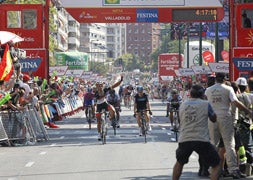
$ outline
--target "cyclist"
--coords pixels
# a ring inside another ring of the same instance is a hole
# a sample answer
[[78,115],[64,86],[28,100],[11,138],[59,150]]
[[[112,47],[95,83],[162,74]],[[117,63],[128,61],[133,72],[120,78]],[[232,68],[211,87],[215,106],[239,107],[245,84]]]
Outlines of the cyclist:
[[120,126],[119,122],[120,118],[119,119],[120,115],[119,112],[121,112],[120,103],[120,98],[118,94],[116,93],[114,89],[112,89],[107,96],[107,100],[109,104],[110,103],[115,109],[115,111],[117,115],[116,124],[117,122],[117,128],[121,127]]
[[166,100],[168,88],[167,85],[163,84],[161,88],[161,90],[162,102],[164,102]]
[[177,110],[177,114],[178,113],[179,107],[182,102],[182,98],[181,95],[179,95],[177,90],[176,89],[172,89],[170,93],[170,95],[167,100],[167,115],[166,115],[168,118],[168,115],[171,123],[171,127],[173,127],[173,111],[171,110]]
[[122,75],[120,81],[117,82],[111,86],[105,87],[103,82],[97,82],[96,85],[97,90],[95,93],[96,104],[96,108],[97,126],[98,136],[98,140],[101,140],[101,113],[104,108],[107,112],[108,110],[110,115],[110,119],[111,121],[114,117],[115,119],[115,111],[114,107],[107,102],[106,97],[107,93],[111,90],[115,88],[120,85],[123,80],[123,76]]
[[93,118],[92,116],[93,120],[95,118],[95,114],[94,99],[94,93],[92,92],[92,88],[88,87],[87,90],[87,91],[84,95],[84,104],[86,119],[88,115],[88,108],[86,107],[91,106],[92,108],[92,114]]
[[125,106],[131,103],[131,96],[134,90],[133,86],[131,85],[126,86],[123,90],[124,96],[124,104]]
[[149,115],[152,115],[151,108],[148,98],[148,96],[147,94],[143,92],[143,88],[142,86],[138,86],[136,90],[137,90],[137,94],[134,97],[134,115],[137,119],[137,121],[139,128],[139,133],[140,137],[142,135],[141,122],[141,117],[140,110],[144,110],[149,110],[149,114],[145,111],[145,116],[148,128],[148,131],[150,131],[152,130],[150,124],[150,117]]

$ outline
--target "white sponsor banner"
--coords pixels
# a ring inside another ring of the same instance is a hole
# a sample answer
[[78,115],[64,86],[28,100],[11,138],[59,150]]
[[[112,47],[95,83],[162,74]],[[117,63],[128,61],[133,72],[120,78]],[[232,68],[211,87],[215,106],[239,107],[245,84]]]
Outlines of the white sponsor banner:
[[211,74],[212,72],[210,68],[208,67],[210,66],[204,66],[206,65],[202,66],[192,66],[192,70],[193,70],[195,74]]
[[75,1],[67,0],[60,0],[62,6],[66,8],[69,7],[86,7],[84,8],[93,7],[116,7],[114,6],[123,7],[136,7],[136,6],[141,7],[154,6],[152,7],[164,6],[175,7],[173,6],[190,7],[222,7],[221,3],[217,0],[166,0],[73,0]]
[[161,76],[161,79],[164,81],[172,81],[173,80],[173,76]]
[[92,76],[92,72],[90,71],[84,71],[81,77],[82,78],[86,80],[90,80],[91,76]]
[[179,68],[179,71],[182,76],[188,76],[195,75],[195,74],[192,68]]
[[53,66],[49,67],[49,75],[52,76],[54,74],[58,75],[56,76],[61,76],[65,75],[66,72],[68,68],[68,66]]
[[82,73],[83,75],[84,70],[77,69],[73,69],[71,70],[67,70],[66,74],[65,75],[69,77],[81,77]]
[[183,76],[180,72],[179,70],[174,70],[174,71],[177,77],[178,76]]
[[208,64],[210,68],[212,71],[212,72],[216,72],[229,73],[229,63],[210,63]]

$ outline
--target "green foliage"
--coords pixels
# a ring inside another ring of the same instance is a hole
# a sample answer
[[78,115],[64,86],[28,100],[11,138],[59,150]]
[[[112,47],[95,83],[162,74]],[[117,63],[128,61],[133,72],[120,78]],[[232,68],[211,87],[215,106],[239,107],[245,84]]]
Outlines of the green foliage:
[[108,65],[102,62],[93,62],[92,67],[91,71],[92,69],[92,71],[101,75],[106,75],[108,73],[109,69]]

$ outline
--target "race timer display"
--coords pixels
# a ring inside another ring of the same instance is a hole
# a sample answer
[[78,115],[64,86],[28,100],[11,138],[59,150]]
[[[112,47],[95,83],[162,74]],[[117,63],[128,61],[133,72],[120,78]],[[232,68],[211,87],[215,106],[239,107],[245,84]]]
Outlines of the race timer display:
[[217,19],[217,9],[172,9],[172,21],[196,21],[216,21]]

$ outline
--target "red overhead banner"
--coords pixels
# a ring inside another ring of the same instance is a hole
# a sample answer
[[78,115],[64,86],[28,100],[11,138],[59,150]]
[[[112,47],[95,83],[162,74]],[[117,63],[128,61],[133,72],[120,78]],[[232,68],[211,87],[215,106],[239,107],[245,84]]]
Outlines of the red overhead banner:
[[152,23],[161,22],[194,22],[217,22],[222,20],[224,16],[224,9],[221,7],[215,7],[205,8],[199,7],[183,8],[171,7],[165,8],[167,7],[141,8],[121,8],[117,7],[113,8],[110,7],[101,9],[102,8],[70,8],[66,7],[66,9],[71,15],[74,18],[81,23],[125,23],[148,22]]

